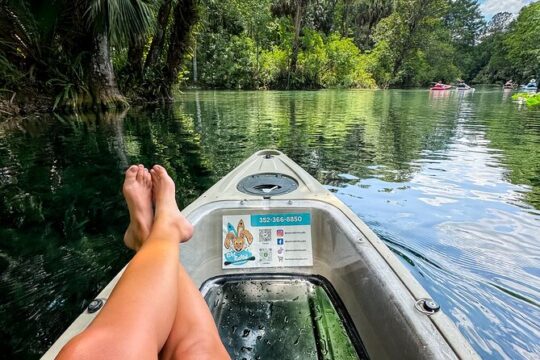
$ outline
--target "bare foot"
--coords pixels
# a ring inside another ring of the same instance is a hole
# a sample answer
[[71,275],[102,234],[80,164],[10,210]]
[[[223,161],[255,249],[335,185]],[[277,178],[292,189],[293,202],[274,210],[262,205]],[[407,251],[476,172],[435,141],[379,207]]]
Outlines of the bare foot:
[[132,165],[126,172],[123,188],[123,193],[127,203],[130,215],[130,223],[124,235],[124,242],[126,246],[134,250],[138,250],[142,245],[143,241],[147,239],[151,229],[154,215],[152,205],[152,179],[148,170],[142,165]]
[[177,205],[175,195],[175,186],[174,182],[163,167],[159,165],[156,165],[150,170],[152,178],[152,187],[155,204],[155,222],[160,222],[177,227],[180,238],[180,242],[188,241],[193,236],[193,227],[185,217],[180,212]]

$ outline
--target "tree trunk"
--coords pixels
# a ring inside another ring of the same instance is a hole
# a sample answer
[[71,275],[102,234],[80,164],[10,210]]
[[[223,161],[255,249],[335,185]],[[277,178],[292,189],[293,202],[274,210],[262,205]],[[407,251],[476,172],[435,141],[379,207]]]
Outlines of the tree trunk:
[[92,51],[90,59],[89,85],[94,107],[101,108],[124,107],[128,105],[126,100],[120,93],[118,89],[112,64],[110,55],[109,40],[105,32],[100,34],[96,34],[93,38]]
[[128,64],[129,77],[132,83],[140,83],[140,80],[142,80],[143,72],[143,59],[145,39],[143,35],[138,35],[134,42],[129,45],[128,52]]
[[190,40],[191,30],[196,21],[198,16],[196,0],[178,0],[178,1],[173,11],[174,23],[171,33],[166,64],[164,71],[165,86],[163,96],[165,100],[172,100],[172,86],[178,82],[178,77],[181,67],[183,59],[188,49]]
[[144,65],[144,69],[148,69],[154,66],[159,58],[160,57],[163,46],[164,37],[170,15],[171,9],[172,0],[165,0],[161,6],[158,13],[156,28],[156,32],[152,40],[150,48]]
[[290,89],[290,78],[291,74],[295,74],[296,72],[297,63],[299,48],[299,38],[301,30],[304,4],[304,0],[296,0],[296,9],[295,16],[293,20],[295,29],[294,37],[292,47],[292,52],[290,62],[289,72],[287,82],[287,88]]
[[193,54],[193,83],[196,85],[198,81],[198,72],[197,53],[197,46],[196,39],[194,43]]

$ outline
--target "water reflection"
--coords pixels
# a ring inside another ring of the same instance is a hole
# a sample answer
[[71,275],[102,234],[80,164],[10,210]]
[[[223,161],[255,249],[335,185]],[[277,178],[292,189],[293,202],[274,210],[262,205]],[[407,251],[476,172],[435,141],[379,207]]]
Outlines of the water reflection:
[[4,325],[0,331],[0,351],[22,358],[36,358],[128,260],[130,253],[121,246],[121,236],[128,219],[120,192],[123,170],[129,163],[164,163],[176,181],[179,201],[183,207],[253,152],[265,147],[280,148],[322,182],[370,224],[443,307],[483,357],[527,358],[538,352],[540,290],[537,241],[540,228],[540,112],[518,111],[509,98],[502,98],[500,89],[469,92],[387,91],[245,92],[188,92],[171,108],[69,117],[47,116],[22,122],[0,123],[0,317]]
[[188,121],[183,114],[176,114],[170,110],[147,114],[142,118],[135,119],[125,113],[91,114],[81,117],[48,117],[16,123],[10,122],[1,124],[0,167],[1,171],[0,224],[0,317],[4,325],[0,330],[0,348],[4,353],[23,358],[34,358],[51,344],[71,321],[128,260],[131,255],[121,244],[121,235],[128,221],[126,210],[120,191],[123,172],[129,162],[165,163],[177,179],[180,203],[186,205],[211,184],[204,179],[208,173],[202,161]]

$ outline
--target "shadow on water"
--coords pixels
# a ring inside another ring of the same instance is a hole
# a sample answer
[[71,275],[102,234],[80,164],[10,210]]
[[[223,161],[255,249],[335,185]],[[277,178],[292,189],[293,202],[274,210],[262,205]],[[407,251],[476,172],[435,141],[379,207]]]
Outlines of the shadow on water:
[[538,237],[540,225],[540,112],[520,111],[498,91],[482,90],[469,94],[389,91],[247,92],[186,92],[173,107],[71,117],[46,116],[19,123],[0,123],[0,317],[4,325],[0,331],[0,352],[21,358],[37,358],[130,258],[120,239],[129,220],[120,191],[124,169],[131,163],[164,164],[176,181],[179,204],[185,206],[256,150],[269,147],[281,149],[323,183],[374,229],[437,301],[484,358],[527,358],[540,351],[537,341],[540,335],[540,281]]

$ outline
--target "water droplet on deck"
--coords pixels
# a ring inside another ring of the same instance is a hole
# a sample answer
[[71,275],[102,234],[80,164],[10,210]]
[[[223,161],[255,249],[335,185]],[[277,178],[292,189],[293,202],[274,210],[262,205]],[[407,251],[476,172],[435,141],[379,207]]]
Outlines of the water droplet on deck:
[[329,352],[328,351],[326,340],[322,339],[321,340],[320,342],[321,346],[321,351],[323,355],[325,355]]
[[241,351],[245,352],[249,352],[252,351],[253,348],[252,347],[248,347],[242,346],[241,349]]

